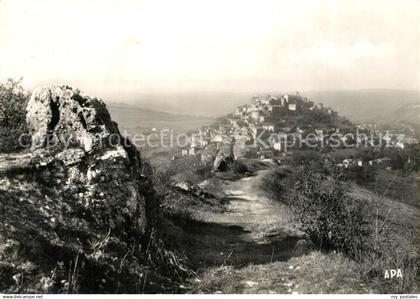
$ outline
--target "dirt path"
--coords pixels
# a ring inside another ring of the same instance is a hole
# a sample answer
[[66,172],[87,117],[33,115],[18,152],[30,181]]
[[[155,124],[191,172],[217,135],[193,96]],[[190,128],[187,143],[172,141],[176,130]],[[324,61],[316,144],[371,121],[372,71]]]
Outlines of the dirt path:
[[294,249],[297,242],[302,236],[289,225],[287,214],[287,208],[283,205],[270,199],[266,194],[259,192],[257,186],[265,171],[260,171],[256,176],[248,177],[238,181],[225,181],[222,187],[229,199],[226,213],[202,212],[198,218],[203,220],[192,222],[182,228],[195,238],[195,242],[189,245],[190,258],[196,268],[199,275],[204,276],[214,268],[228,266],[238,269],[250,265],[259,265],[288,260],[296,253]]
[[183,229],[188,233],[190,242],[186,243],[187,252],[197,274],[195,278],[190,279],[185,287],[187,293],[273,293],[277,294],[316,293],[364,293],[369,292],[361,280],[357,265],[340,254],[324,254],[314,249],[309,242],[302,240],[303,236],[293,228],[289,220],[287,207],[273,200],[258,187],[262,182],[261,178],[269,173],[263,169],[255,176],[236,181],[224,181],[221,187],[230,200],[225,213],[203,211],[197,217],[198,221],[184,224]]
[[215,222],[227,225],[237,225],[242,227],[249,232],[249,238],[258,243],[269,243],[275,241],[281,241],[285,239],[297,237],[297,232],[290,227],[289,216],[287,207],[271,199],[265,192],[259,191],[260,181],[267,171],[265,170],[259,172],[256,176],[248,177],[238,181],[227,182],[224,187],[224,191],[230,200],[227,213],[214,215],[213,217]]

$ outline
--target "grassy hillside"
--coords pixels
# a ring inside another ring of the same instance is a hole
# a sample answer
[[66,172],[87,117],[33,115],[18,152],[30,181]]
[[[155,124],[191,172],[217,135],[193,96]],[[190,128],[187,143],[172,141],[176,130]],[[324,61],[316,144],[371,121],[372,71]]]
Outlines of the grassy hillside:
[[380,124],[386,124],[401,125],[401,123],[414,125],[415,126],[420,126],[420,102],[412,102],[414,103],[405,104],[390,113],[376,117],[375,121]]

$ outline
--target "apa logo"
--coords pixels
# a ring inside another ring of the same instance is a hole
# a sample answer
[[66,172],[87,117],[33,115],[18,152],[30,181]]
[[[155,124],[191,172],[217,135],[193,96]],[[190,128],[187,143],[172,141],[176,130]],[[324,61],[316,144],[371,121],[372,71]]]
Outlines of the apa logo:
[[384,278],[386,279],[401,278],[402,278],[402,273],[401,269],[392,269],[388,270],[385,270]]

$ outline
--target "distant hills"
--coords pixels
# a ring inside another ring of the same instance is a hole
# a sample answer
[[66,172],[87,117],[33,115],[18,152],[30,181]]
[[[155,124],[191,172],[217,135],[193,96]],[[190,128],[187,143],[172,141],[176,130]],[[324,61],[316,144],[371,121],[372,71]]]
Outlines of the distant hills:
[[[255,93],[245,92],[241,93],[227,92],[208,92],[210,91],[166,94],[141,94],[134,96],[127,97],[121,100],[128,103],[137,109],[137,114],[141,114],[146,119],[164,119],[175,120],[187,116],[187,118],[201,118],[203,119],[223,116],[234,111],[237,106],[243,105],[249,103],[253,95],[270,94],[275,95],[284,93],[284,90]],[[384,121],[387,117],[391,117],[395,111],[406,105],[420,103],[419,91],[403,90],[371,89],[365,89],[363,90],[335,90],[313,91],[300,91],[301,95],[308,97],[316,103],[322,103],[326,106],[329,106],[351,120],[357,122],[373,121],[380,118]],[[115,110],[117,114],[121,112],[125,104],[113,105],[110,110]],[[289,92],[287,93],[293,94],[297,91]]]
[[376,117],[375,122],[381,124],[411,124],[416,126],[420,128],[420,103],[413,103],[409,104],[406,104],[390,113]]
[[147,131],[153,128],[157,130],[166,129],[170,129],[176,131],[183,132],[201,127],[201,126],[213,123],[215,118],[197,116],[184,114],[163,112],[140,108],[134,105],[119,103],[108,103],[107,106],[114,121],[115,121],[119,124],[121,129],[126,129],[133,133],[138,133]]
[[404,120],[408,122],[419,123],[420,123],[420,103],[413,103],[411,104],[405,105],[394,112],[391,116],[392,117],[396,119]]
[[214,118],[208,117],[199,116],[188,114],[184,114],[175,112],[171,112],[159,111],[148,109],[144,109],[136,105],[123,103],[117,104],[112,103],[107,105],[107,106],[114,114],[123,113],[125,118],[127,112],[129,114],[133,113],[137,116],[141,116],[144,119],[149,120],[164,119],[168,121],[178,121],[186,118],[193,119],[200,118],[198,119],[203,119],[207,118],[212,119]]
[[253,95],[255,94],[251,93],[212,92],[211,92],[205,91],[201,92],[169,93],[155,94],[142,94],[127,96],[123,99],[119,98],[119,100],[134,106],[140,107],[143,109],[149,109],[155,111],[160,111],[178,114],[191,115],[199,117],[220,117],[225,115],[234,111],[237,106],[246,104],[250,102]]
[[378,120],[380,117],[384,122],[388,116],[390,119],[394,112],[407,105],[411,105],[420,104],[419,91],[401,90],[371,89],[367,90],[343,91],[313,91],[307,92],[304,94],[316,102],[322,102],[325,106],[330,106],[341,114],[349,118],[354,121],[371,121]]

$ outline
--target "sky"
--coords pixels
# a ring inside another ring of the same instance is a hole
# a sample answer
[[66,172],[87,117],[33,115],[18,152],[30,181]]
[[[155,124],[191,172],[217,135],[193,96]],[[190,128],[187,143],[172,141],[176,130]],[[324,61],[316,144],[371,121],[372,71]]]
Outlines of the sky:
[[385,0],[310,0],[306,1],[294,0],[146,0],[142,1],[118,0],[0,0],[0,80],[23,77],[23,83],[28,88],[49,84],[66,84],[77,87],[94,94],[106,95],[202,91],[227,91],[240,92],[276,90],[364,89],[368,88],[419,89],[420,23],[420,0],[389,1]]

